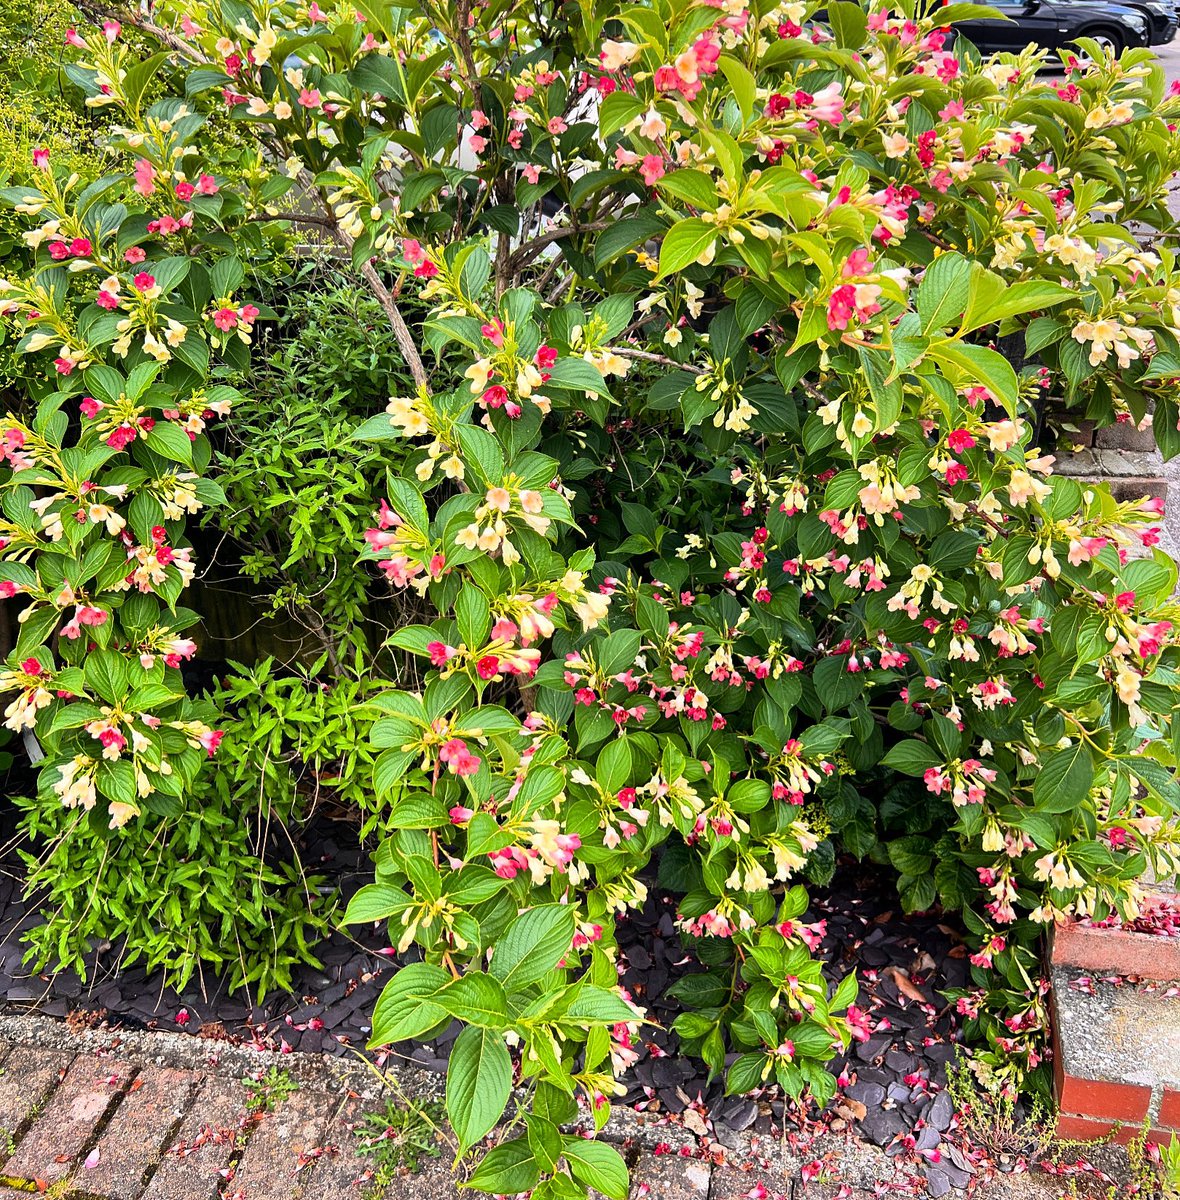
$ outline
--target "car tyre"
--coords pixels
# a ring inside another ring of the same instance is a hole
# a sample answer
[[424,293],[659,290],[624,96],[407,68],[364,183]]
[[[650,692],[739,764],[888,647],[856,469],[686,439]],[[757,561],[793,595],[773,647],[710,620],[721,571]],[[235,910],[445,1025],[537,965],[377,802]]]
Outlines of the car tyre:
[[1088,37],[1096,41],[1103,50],[1110,49],[1116,58],[1120,55],[1125,47],[1125,40],[1122,32],[1106,25],[1094,28],[1085,28],[1079,36]]

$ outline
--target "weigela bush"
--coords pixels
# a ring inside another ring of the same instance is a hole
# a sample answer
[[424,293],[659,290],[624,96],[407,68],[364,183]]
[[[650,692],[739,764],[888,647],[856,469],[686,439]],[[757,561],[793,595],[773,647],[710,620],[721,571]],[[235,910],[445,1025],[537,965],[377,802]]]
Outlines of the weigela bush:
[[[1134,912],[1141,875],[1175,870],[1175,566],[1155,547],[1161,506],[1055,476],[1031,435],[1037,398],[1051,391],[1099,421],[1153,416],[1160,446],[1175,452],[1180,282],[1171,251],[1141,246],[1127,222],[1166,228],[1165,185],[1180,161],[1179,100],[1145,50],[1066,63],[1064,81],[1038,77],[1035,52],[984,59],[947,30],[979,6],[894,7],[792,2],[486,5],[162,4],[138,24],[161,45],[150,59],[129,52],[117,22],[72,35],[71,79],[113,117],[119,172],[79,193],[44,154],[6,198],[28,217],[32,261],[2,285],[28,355],[38,421],[6,427],[5,587],[25,603],[8,720],[46,742],[45,786],[120,823],[142,805],[179,802],[216,734],[180,691],[172,660],[187,653],[177,602],[193,567],[181,537],[184,513],[217,499],[201,427],[239,398],[214,381],[242,359],[261,309],[242,289],[241,263],[295,228],[338,245],[381,306],[414,379],[357,433],[389,455],[389,483],[362,552],[391,593],[429,612],[390,639],[417,666],[378,698],[371,786],[389,832],[347,920],[384,923],[406,958],[373,1012],[374,1045],[427,1038],[460,1020],[447,1074],[448,1113],[463,1154],[492,1131],[519,1085],[522,1120],[479,1160],[469,1182],[490,1192],[625,1196],[625,1165],[611,1147],[563,1131],[585,1100],[599,1127],[642,1033],[643,1010],[618,989],[614,920],[643,903],[657,866],[705,970],[678,983],[680,1040],[740,1093],[771,1085],[823,1103],[836,1089],[825,1061],[869,1028],[852,979],[826,979],[800,878],[826,879],[838,849],[891,864],[907,908],[961,907],[976,938],[975,987],[958,1004],[988,1043],[980,1068],[1008,1088],[1041,1060],[1038,934],[1057,917]],[[255,147],[227,171],[206,156],[203,121],[231,117]],[[398,305],[408,288],[432,311],[411,330]],[[1000,336],[1023,351],[1020,374],[994,346]],[[150,80],[174,97],[141,104]]]

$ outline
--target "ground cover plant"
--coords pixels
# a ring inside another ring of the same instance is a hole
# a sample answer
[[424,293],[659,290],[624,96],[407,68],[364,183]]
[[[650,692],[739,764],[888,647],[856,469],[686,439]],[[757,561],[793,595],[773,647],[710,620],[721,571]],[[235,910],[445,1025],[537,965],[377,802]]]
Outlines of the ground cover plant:
[[[286,706],[318,688],[338,733],[313,751],[375,838],[375,879],[348,904],[347,923],[385,922],[402,962],[372,1015],[374,1045],[426,1038],[457,1019],[446,1111],[473,1188],[546,1197],[627,1194],[624,1160],[606,1143],[567,1131],[581,1104],[600,1129],[645,1017],[617,985],[613,920],[644,900],[650,881],[680,894],[679,921],[705,970],[678,983],[680,1041],[740,1093],[776,1086],[800,1104],[833,1097],[832,1053],[869,1033],[854,978],[826,978],[805,891],[846,852],[894,871],[905,907],[960,909],[973,935],[974,988],[955,998],[976,1039],[975,1079],[1007,1095],[1045,1078],[1039,936],[1058,916],[1134,914],[1142,875],[1176,870],[1176,567],[1156,546],[1161,508],[1059,477],[1032,438],[1032,412],[1046,391],[1099,422],[1153,417],[1160,448],[1177,452],[1180,284],[1171,250],[1140,245],[1128,223],[1165,229],[1180,103],[1145,50],[1107,59],[1091,44],[1051,79],[1034,52],[984,59],[950,33],[968,5],[941,7],[789,3],[288,4],[160,0],[149,17],[92,6],[66,37],[64,76],[101,133],[102,174],[86,179],[36,145],[2,193],[22,233],[7,252],[0,299],[21,362],[20,393],[4,423],[2,591],[20,619],[3,675],[7,724],[45,749],[30,827],[59,841],[75,820],[100,848],[231,805],[267,775],[269,752],[303,762],[298,722],[276,733]],[[254,548],[247,566],[311,619],[323,653],[289,696],[247,676],[204,698],[184,687],[198,614],[180,603],[199,565],[191,517]],[[307,325],[383,321],[371,358],[308,349],[281,321],[309,256],[336,281]],[[233,701],[263,688],[273,709],[254,768],[219,763],[221,737],[252,738]],[[262,328],[279,340],[263,372],[250,359]],[[486,1148],[517,1086],[515,1123]],[[278,822],[299,822],[298,780]],[[994,346],[1021,344],[1020,374]],[[191,837],[186,861],[212,854]]]

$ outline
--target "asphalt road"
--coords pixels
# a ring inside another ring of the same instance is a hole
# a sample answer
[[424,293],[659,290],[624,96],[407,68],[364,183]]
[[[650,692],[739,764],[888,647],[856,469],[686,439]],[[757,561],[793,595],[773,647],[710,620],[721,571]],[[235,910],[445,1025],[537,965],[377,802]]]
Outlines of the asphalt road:
[[1164,67],[1168,80],[1180,79],[1180,36],[1170,44],[1156,47],[1156,56]]

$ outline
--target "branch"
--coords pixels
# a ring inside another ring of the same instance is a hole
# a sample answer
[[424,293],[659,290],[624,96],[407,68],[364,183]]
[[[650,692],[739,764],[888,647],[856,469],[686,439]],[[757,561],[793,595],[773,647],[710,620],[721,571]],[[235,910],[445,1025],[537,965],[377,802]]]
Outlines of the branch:
[[602,221],[579,226],[565,226],[541,234],[516,248],[509,261],[513,272],[526,265],[546,246],[560,240],[580,233],[601,231],[611,227],[612,222]]
[[201,51],[178,35],[159,26],[142,15],[115,8],[90,0],[78,0],[77,7],[89,16],[111,19],[138,29],[152,36],[172,50],[195,62],[206,63],[210,61]]
[[454,34],[454,41],[462,60],[461,76],[474,102],[479,100],[479,73],[473,55],[468,27],[472,6],[472,0],[458,0],[455,11]]
[[607,346],[607,351],[618,355],[622,357],[657,363],[696,374],[704,374],[706,369],[690,364],[680,363],[666,356],[629,347]]
[[312,225],[332,230],[336,229],[334,222],[328,218],[312,214],[290,213],[271,215],[264,213],[258,213],[245,218],[251,222],[287,222]]
[[[400,313],[392,294],[380,278],[372,264],[367,261],[361,272],[384,310],[399,347],[417,386],[429,392],[428,376],[409,329]],[[344,236],[341,232],[337,231],[339,236]]]

